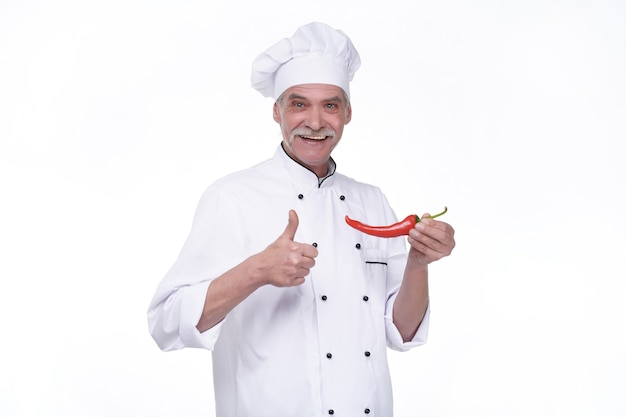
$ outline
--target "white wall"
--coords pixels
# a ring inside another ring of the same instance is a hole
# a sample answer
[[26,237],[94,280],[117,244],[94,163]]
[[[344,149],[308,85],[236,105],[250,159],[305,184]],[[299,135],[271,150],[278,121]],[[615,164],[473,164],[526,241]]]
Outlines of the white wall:
[[250,62],[260,52],[304,23],[320,19],[350,34],[364,61],[352,84],[354,116],[335,155],[342,172],[383,187],[399,215],[450,208],[444,219],[456,227],[458,244],[453,256],[433,265],[431,285],[433,312],[429,345],[406,354],[390,353],[398,416],[622,416],[626,414],[626,261],[623,143],[626,138],[626,3],[614,0],[368,2],[360,0],[302,2],[275,0],[269,2],[112,0],[105,2],[0,0],[0,333],[0,416],[211,416],[213,411],[210,353],[201,351],[160,352],[148,335],[145,312],[156,285],[174,260],[186,236],[199,194],[216,178],[271,156],[279,138],[269,102],[249,87]]

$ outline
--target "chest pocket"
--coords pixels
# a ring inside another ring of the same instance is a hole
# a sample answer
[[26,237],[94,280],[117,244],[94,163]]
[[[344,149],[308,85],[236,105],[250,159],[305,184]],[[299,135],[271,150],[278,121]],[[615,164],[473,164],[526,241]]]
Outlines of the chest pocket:
[[382,284],[384,289],[388,269],[387,260],[387,252],[381,249],[365,248],[363,251],[363,260],[367,278],[370,285],[376,286]]
[[377,265],[381,267],[380,269],[386,272],[387,262],[387,255],[385,250],[372,248],[366,248],[363,252],[364,261],[367,267],[372,266],[372,267]]

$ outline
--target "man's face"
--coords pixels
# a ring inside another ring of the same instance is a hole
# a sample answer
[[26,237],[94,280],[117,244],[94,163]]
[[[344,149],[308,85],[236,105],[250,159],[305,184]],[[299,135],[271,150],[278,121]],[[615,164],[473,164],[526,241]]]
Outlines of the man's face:
[[351,120],[351,106],[346,101],[345,94],[340,87],[324,84],[305,84],[291,87],[284,92],[281,100],[274,105],[274,119],[280,126],[286,151],[293,158],[316,173],[319,178],[327,174],[328,163],[331,153],[341,138],[344,126]]

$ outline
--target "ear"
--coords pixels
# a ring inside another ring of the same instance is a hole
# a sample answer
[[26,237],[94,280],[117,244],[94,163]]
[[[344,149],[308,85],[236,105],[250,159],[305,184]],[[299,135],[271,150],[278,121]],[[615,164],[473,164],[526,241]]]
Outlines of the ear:
[[278,106],[277,102],[275,102],[273,108],[273,117],[275,121],[279,124],[280,124],[282,119],[281,120],[280,110]]
[[346,117],[345,124],[347,124],[351,121],[352,113],[352,108],[351,103],[349,103],[346,109]]

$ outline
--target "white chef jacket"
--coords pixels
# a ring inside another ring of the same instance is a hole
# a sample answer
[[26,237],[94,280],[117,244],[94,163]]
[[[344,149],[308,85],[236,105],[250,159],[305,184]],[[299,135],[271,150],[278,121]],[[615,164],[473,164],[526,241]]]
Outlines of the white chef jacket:
[[[392,307],[403,276],[407,254],[405,238],[384,239],[368,236],[349,227],[343,219],[346,215],[370,224],[390,224],[397,220],[385,197],[377,187],[361,183],[335,172],[321,181],[311,171],[294,161],[279,146],[273,158],[246,170],[229,175],[210,186],[200,200],[190,234],[178,258],[158,287],[148,311],[149,330],[160,348],[167,351],[188,347],[212,349],[216,409],[218,417],[317,417],[392,416],[392,391],[385,346],[402,351],[426,343],[429,310],[413,340],[405,344],[392,321]],[[260,288],[232,310],[222,322],[201,334],[196,327],[204,307],[206,291],[211,281],[250,256],[261,251],[278,238],[286,227],[289,209],[295,209],[300,219],[295,240],[316,245],[319,255],[304,284],[287,288],[268,286]]]

